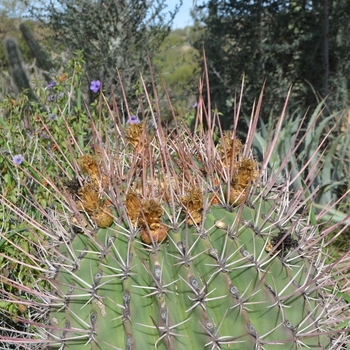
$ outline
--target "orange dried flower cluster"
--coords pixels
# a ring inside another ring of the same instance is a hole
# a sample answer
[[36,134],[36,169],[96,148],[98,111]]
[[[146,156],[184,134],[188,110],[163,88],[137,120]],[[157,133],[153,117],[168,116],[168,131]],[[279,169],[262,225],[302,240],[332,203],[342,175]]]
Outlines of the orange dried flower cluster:
[[83,172],[87,174],[93,183],[95,187],[99,189],[100,192],[103,189],[107,188],[108,184],[108,180],[106,176],[102,176],[99,169],[100,169],[96,159],[94,156],[90,155],[83,155],[78,161],[79,164]]
[[113,222],[113,215],[110,209],[106,206],[104,201],[100,199],[99,195],[95,187],[92,183],[88,183],[82,187],[78,191],[78,199],[76,203],[79,209],[86,212],[96,224],[97,226],[102,228],[109,227]]
[[219,148],[218,149],[220,156],[221,161],[225,168],[230,168],[231,165],[233,160],[236,160],[243,146],[241,141],[237,138],[233,139],[233,135],[232,131],[226,131],[223,135],[223,137]]
[[126,203],[127,213],[133,225],[141,228],[141,240],[147,244],[152,244],[152,242],[161,242],[166,238],[168,229],[166,225],[161,222],[161,218],[163,214],[163,210],[159,202],[153,199],[145,200],[141,202],[137,194],[133,192],[129,192],[126,196]]
[[247,190],[251,185],[258,177],[259,173],[258,166],[257,162],[253,159],[249,158],[242,158],[236,163],[234,175],[233,175],[230,187],[229,202],[231,204],[238,205],[242,203],[245,197]]
[[187,221],[189,225],[200,224],[202,220],[202,214],[201,212],[203,208],[203,195],[201,189],[197,187],[196,187],[187,192],[186,196],[185,196],[181,198],[181,201],[183,205],[186,209],[188,217]]
[[[132,224],[141,229],[141,240],[147,244],[151,244],[155,242],[160,242],[166,238],[168,228],[161,222],[163,210],[159,202],[154,199],[142,199],[153,197],[161,198],[166,202],[171,200],[170,192],[172,187],[172,181],[167,181],[162,178],[158,179],[146,177],[144,185],[136,181],[133,186],[128,192],[126,196],[126,205],[127,213]],[[257,178],[259,174],[257,162],[254,159],[242,157],[242,153],[243,145],[241,141],[233,137],[232,132],[225,132],[218,148],[217,147],[219,159],[215,166],[227,169],[232,168],[230,181],[228,182],[229,204],[238,205],[243,202],[246,196],[248,189]],[[173,161],[182,177],[182,181],[186,183],[185,188],[189,188],[184,196],[177,194],[189,225],[198,225],[203,221],[202,214],[204,200],[202,189],[198,186],[188,185],[193,182],[191,169],[185,163],[174,157]],[[140,152],[144,152],[146,143],[140,137],[145,137],[144,132],[144,124],[137,123],[127,125],[125,130],[128,141]],[[219,192],[215,192],[210,199],[209,205],[220,204]],[[220,186],[221,181],[219,172],[217,177],[212,180],[214,187]],[[196,154],[193,156],[206,168],[201,154]],[[143,162],[143,167],[147,167],[148,163]]]
[[232,183],[234,184],[235,188],[240,189],[244,189],[250,186],[252,182],[256,180],[259,174],[258,166],[257,162],[253,159],[249,158],[242,158],[236,165],[237,172],[234,175]]
[[129,124],[125,129],[125,131],[127,139],[133,146],[135,149],[139,144],[141,145],[142,143],[140,142],[142,137],[144,128],[144,124],[142,123],[136,123],[134,124]]
[[126,206],[128,217],[130,218],[131,222],[134,226],[138,226],[138,220],[141,210],[141,204],[140,200],[138,196],[135,192],[129,191],[126,195]]
[[67,76],[66,74],[62,74],[61,77],[60,75],[58,79],[60,83],[63,83],[65,80],[66,82]]
[[[243,146],[242,142],[238,139],[233,137],[232,130],[224,133],[221,143],[218,149],[220,160],[224,167],[230,169],[233,161],[233,172],[230,183],[229,192],[229,203],[235,205],[241,204],[244,200],[248,189],[257,178],[259,174],[258,165],[254,159],[242,157],[241,153]],[[217,199],[214,195],[212,202],[212,204],[217,203]]]
[[79,164],[83,172],[87,173],[90,181],[81,187],[78,183],[72,181],[66,184],[70,193],[74,195],[76,204],[79,210],[87,213],[97,226],[102,228],[109,227],[113,222],[113,215],[111,210],[107,206],[104,200],[100,199],[100,194],[102,187],[106,186],[107,180],[106,176],[101,177],[98,164],[95,158],[90,155],[83,155],[78,161]]

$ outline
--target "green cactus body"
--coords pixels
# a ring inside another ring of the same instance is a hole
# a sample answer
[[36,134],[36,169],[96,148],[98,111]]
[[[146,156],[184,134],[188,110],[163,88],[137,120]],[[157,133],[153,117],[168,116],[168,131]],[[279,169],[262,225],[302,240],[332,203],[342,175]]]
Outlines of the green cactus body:
[[[271,220],[278,221],[277,213],[270,213],[272,204],[257,197],[254,206],[262,205],[265,210],[258,211],[245,206],[241,216],[247,223],[240,226],[237,222],[238,207],[233,213],[219,207],[213,207],[209,209],[201,232],[182,223],[177,232],[170,230],[168,241],[162,243],[157,254],[152,254],[137,240],[130,239],[127,224],[99,230],[92,238],[78,233],[71,241],[61,247],[61,254],[66,257],[58,273],[55,285],[64,305],[60,303],[49,313],[52,324],[66,330],[54,332],[56,337],[71,339],[66,342],[66,349],[80,349],[90,340],[92,349],[108,348],[135,349],[153,348],[156,342],[158,349],[170,349],[203,348],[209,343],[211,348],[252,349],[258,345],[273,349],[273,344],[280,344],[286,349],[294,349],[297,343],[316,348],[327,347],[331,340],[325,335],[308,337],[309,333],[320,332],[323,318],[327,316],[322,297],[314,288],[316,271],[308,260],[301,257],[298,251],[281,258],[276,255],[269,256],[265,249],[268,237],[279,234],[279,229],[268,220],[263,220],[260,215],[266,212]],[[266,232],[266,238],[260,236],[249,226],[247,222]],[[219,226],[225,223],[229,229],[218,228],[215,224],[216,219]],[[134,345],[128,348],[128,341]]]
[[[33,269],[46,272],[42,281],[31,289],[23,285],[21,291],[37,301],[28,305],[28,315],[19,318],[32,332],[17,332],[17,337],[0,337],[2,343],[35,344],[49,350],[167,349],[171,350],[206,349],[340,349],[347,341],[346,316],[341,315],[347,310],[338,291],[338,280],[343,276],[335,264],[328,264],[322,242],[328,231],[319,231],[310,203],[313,195],[309,193],[311,175],[302,185],[306,186],[292,192],[289,187],[295,179],[289,178],[283,166],[268,173],[268,162],[274,148],[267,147],[266,154],[260,166],[253,158],[250,148],[259,112],[254,116],[245,146],[238,140],[233,132],[214,134],[214,123],[208,115],[205,129],[200,115],[207,113],[200,102],[194,133],[179,121],[173,130],[165,131],[160,125],[161,117],[153,118],[153,130],[132,118],[124,126],[113,118],[112,126],[91,119],[93,134],[93,155],[83,154],[76,139],[57,149],[61,154],[55,158],[61,174],[52,180],[42,168],[38,170],[48,191],[56,198],[57,207],[46,210],[41,208],[33,198],[32,205],[44,215],[45,222],[37,222],[2,198],[2,203],[16,213],[36,240],[39,258],[30,256]],[[47,318],[38,321],[36,310],[47,310]],[[73,135],[66,120],[67,135]],[[16,296],[12,299],[19,303],[24,302]],[[19,339],[24,334],[31,340]]]
[[[51,325],[55,329],[50,336],[52,349],[60,348],[63,343],[66,350],[92,349],[255,349],[332,348],[332,337],[327,334],[327,322],[332,304],[325,295],[323,287],[325,275],[319,271],[321,254],[316,248],[303,250],[317,235],[317,230],[308,222],[309,211],[304,208],[301,194],[290,195],[287,185],[268,189],[261,177],[248,172],[251,177],[241,193],[241,199],[231,204],[227,199],[234,188],[221,183],[224,171],[233,173],[231,184],[240,182],[234,163],[230,171],[232,152],[223,142],[209,153],[207,148],[183,147],[178,143],[176,152],[173,138],[163,145],[161,136],[148,144],[144,129],[142,138],[133,137],[129,129],[129,142],[135,146],[126,146],[121,167],[111,163],[110,169],[124,169],[105,193],[114,205],[113,213],[114,223],[109,227],[94,227],[90,229],[81,224],[79,233],[65,232],[59,236],[55,265],[57,270],[52,281],[52,291],[56,298],[50,312]],[[152,226],[160,222],[167,227],[167,238],[160,242],[156,238],[147,245],[140,238],[140,231],[152,232]],[[101,183],[105,172],[102,166],[98,172],[90,157],[89,164],[83,166],[90,177],[89,181]],[[158,221],[143,207],[148,199],[156,199],[161,205],[163,213]],[[125,196],[132,191],[139,204],[131,208]],[[234,160],[237,166],[244,157],[242,149],[236,149]],[[186,159],[188,165],[180,169],[179,159]],[[91,221],[98,216],[89,209]],[[200,195],[192,189],[200,187]],[[225,158],[228,165],[219,162]]]

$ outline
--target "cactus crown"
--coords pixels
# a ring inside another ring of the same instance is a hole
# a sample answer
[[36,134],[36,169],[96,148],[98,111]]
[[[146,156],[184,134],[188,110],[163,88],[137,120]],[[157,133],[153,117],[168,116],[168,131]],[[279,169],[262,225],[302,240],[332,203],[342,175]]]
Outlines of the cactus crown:
[[[310,192],[311,175],[300,190],[290,191],[294,179],[289,177],[283,165],[274,172],[269,172],[268,162],[278,135],[278,127],[263,160],[259,163],[252,155],[251,146],[260,110],[255,111],[245,143],[236,137],[236,132],[223,132],[217,127],[218,116],[207,110],[200,98],[193,133],[182,121],[174,119],[174,128],[162,127],[158,108],[150,111],[150,123],[131,119],[123,124],[118,113],[107,108],[105,122],[91,116],[92,140],[90,153],[84,152],[75,137],[62,148],[58,144],[56,160],[60,175],[55,179],[48,176],[40,169],[46,187],[56,199],[57,206],[48,212],[39,208],[33,198],[32,205],[43,212],[46,221],[33,223],[29,215],[14,207],[3,197],[2,202],[16,212],[36,238],[39,258],[31,255],[31,269],[41,271],[44,282],[30,288],[16,286],[34,299],[25,317],[16,317],[28,327],[25,342],[21,332],[17,331],[17,343],[30,343],[53,349],[251,349],[300,348],[337,349],[347,342],[347,330],[341,327],[347,316],[342,315],[346,307],[339,303],[337,276],[342,277],[342,270],[327,261],[322,242],[329,231],[320,232],[309,204],[314,194]],[[47,316],[40,322],[38,315],[44,309]],[[2,337],[4,343],[15,342],[14,338]],[[16,303],[23,304],[23,298],[17,296]],[[68,135],[72,136],[69,125],[65,123]],[[289,148],[295,152],[295,144]]]

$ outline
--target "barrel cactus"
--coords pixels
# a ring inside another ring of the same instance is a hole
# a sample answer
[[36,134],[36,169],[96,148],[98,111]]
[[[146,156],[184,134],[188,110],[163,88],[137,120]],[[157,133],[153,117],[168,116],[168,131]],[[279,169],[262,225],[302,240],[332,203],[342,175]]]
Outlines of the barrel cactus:
[[[65,122],[69,139],[64,147],[54,143],[57,152],[52,154],[59,171],[56,179],[47,176],[44,169],[40,169],[41,183],[56,199],[57,207],[44,211],[32,198],[33,207],[43,212],[44,222],[33,221],[28,214],[13,206],[3,198],[2,202],[20,216],[28,230],[35,234],[38,253],[27,266],[42,272],[42,279],[32,288],[16,285],[8,279],[2,282],[22,290],[12,302],[29,307],[23,316],[11,315],[28,326],[26,331],[14,331],[15,337],[1,337],[0,341],[54,350],[107,349],[338,349],[346,346],[348,336],[346,306],[341,297],[341,282],[346,280],[346,273],[337,262],[331,262],[325,250],[325,236],[339,225],[321,230],[318,226],[319,215],[315,215],[310,204],[315,193],[309,191],[312,175],[308,176],[300,190],[290,191],[294,178],[290,178],[283,162],[279,169],[271,171],[269,160],[279,133],[278,128],[262,161],[254,159],[251,148],[259,113],[254,113],[246,141],[239,140],[235,131],[225,132],[216,127],[217,118],[200,99],[193,133],[181,121],[174,118],[174,128],[162,127],[160,114],[151,110],[148,122],[131,115],[123,123],[119,114],[109,110],[110,126],[99,119],[91,119],[92,136],[91,153],[84,152]],[[32,296],[37,302],[26,303],[23,294]],[[290,146],[291,152],[296,150],[296,143]]]

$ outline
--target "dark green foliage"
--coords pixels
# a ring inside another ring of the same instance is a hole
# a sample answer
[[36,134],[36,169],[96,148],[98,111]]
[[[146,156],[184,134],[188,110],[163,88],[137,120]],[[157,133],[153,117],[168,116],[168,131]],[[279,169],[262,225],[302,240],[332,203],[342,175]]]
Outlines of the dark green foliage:
[[[59,0],[56,4],[40,1],[38,7],[32,6],[30,10],[33,17],[42,20],[43,24],[51,28],[54,33],[52,39],[54,44],[58,45],[70,55],[80,49],[86,65],[86,81],[100,80],[108,93],[120,86],[118,70],[122,78],[125,91],[131,102],[131,108],[136,105],[130,100],[135,99],[135,84],[144,68],[148,66],[148,56],[153,57],[162,42],[169,32],[172,19],[176,12],[170,15],[163,11],[164,1],[122,1],[102,0],[94,2],[90,0],[74,1]],[[118,103],[124,103],[122,97]]]
[[[243,111],[247,114],[247,106],[251,106],[265,80],[266,80],[262,118],[266,122],[269,116],[282,108],[284,101],[283,97],[291,85],[293,86],[290,107],[294,110],[298,109],[303,112],[310,106],[315,106],[319,100],[330,93],[327,103],[330,110],[338,110],[347,106],[349,94],[349,82],[341,78],[349,75],[350,42],[348,37],[349,29],[349,2],[345,1],[330,2],[326,17],[324,12],[327,2],[283,1],[230,1],[210,0],[203,6],[206,11],[198,15],[205,25],[203,37],[197,41],[196,45],[199,49],[204,45],[211,82],[212,101],[225,116],[223,120],[226,128],[233,124],[228,112],[232,107],[234,93],[240,90],[241,77],[244,73],[246,83]],[[325,33],[327,19],[329,23],[329,37]]]

